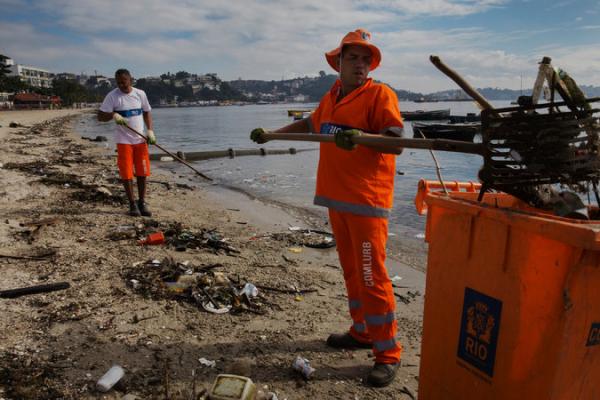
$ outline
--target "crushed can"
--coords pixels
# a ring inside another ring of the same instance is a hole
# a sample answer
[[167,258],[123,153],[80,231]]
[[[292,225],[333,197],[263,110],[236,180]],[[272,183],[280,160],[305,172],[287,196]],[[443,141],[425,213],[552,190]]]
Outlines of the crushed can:
[[306,359],[299,356],[297,356],[293,362],[292,367],[297,371],[301,373],[304,378],[308,380],[315,371],[315,369],[314,368],[310,366],[310,361]]

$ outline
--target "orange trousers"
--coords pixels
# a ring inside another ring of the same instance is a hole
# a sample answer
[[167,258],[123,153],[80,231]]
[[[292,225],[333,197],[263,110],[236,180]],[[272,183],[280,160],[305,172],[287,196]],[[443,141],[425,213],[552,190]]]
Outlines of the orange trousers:
[[147,143],[143,142],[138,144],[127,144],[117,143],[117,162],[121,179],[125,180],[129,180],[133,179],[135,168],[135,177],[146,177],[150,176],[150,163]]
[[399,363],[402,347],[396,340],[397,325],[395,315],[395,299],[391,282],[384,264],[386,256],[386,245],[388,233],[388,222],[386,218],[367,217],[329,209],[329,216],[332,228],[336,241],[339,258],[344,274],[348,297],[350,314],[353,322],[349,333],[356,339],[362,342],[368,343],[372,342],[376,363]]

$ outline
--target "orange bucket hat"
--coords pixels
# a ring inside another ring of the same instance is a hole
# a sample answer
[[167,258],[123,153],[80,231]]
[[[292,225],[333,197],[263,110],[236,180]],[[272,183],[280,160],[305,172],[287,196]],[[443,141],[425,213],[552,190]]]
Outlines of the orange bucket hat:
[[339,57],[343,47],[347,45],[357,45],[366,47],[371,50],[372,60],[369,70],[371,71],[377,68],[381,61],[381,54],[378,48],[370,42],[371,36],[370,32],[363,29],[358,29],[345,35],[340,44],[337,48],[326,53],[325,54],[328,63],[334,70],[339,72]]

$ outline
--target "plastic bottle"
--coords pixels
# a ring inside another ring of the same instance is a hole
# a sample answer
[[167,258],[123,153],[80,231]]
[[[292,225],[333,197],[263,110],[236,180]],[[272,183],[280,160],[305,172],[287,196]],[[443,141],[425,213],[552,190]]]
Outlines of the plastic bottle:
[[114,365],[99,379],[96,385],[97,389],[102,392],[108,392],[124,375],[124,371],[122,367],[118,365]]

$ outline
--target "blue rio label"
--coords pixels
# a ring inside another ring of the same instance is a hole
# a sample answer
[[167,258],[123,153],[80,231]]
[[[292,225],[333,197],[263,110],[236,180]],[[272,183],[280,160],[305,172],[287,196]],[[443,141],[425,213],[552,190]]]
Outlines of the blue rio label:
[[590,329],[590,331],[588,335],[588,339],[586,345],[587,346],[591,346],[600,345],[600,323],[593,323]]
[[467,287],[465,290],[463,308],[458,347],[458,357],[493,378],[493,376],[497,343],[500,326],[502,306],[502,302],[496,299],[474,290]]

